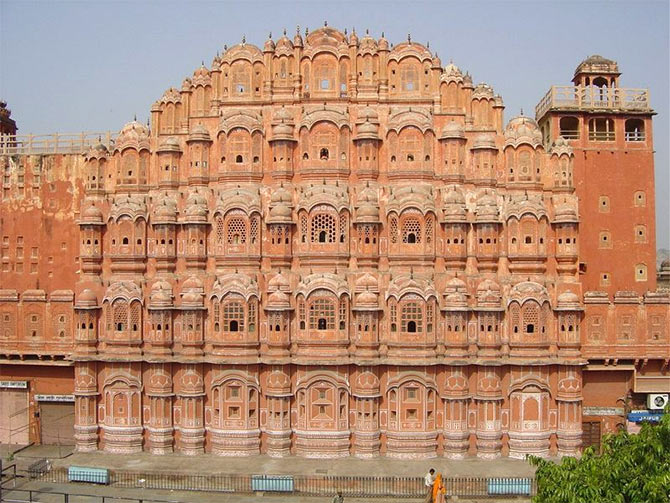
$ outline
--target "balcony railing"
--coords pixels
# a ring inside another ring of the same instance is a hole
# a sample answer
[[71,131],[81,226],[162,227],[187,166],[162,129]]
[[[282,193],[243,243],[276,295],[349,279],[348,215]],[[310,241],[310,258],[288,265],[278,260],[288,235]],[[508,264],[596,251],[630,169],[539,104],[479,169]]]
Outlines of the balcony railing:
[[586,87],[564,86],[552,86],[535,108],[536,119],[540,118],[550,109],[612,110],[629,110],[638,111],[650,110],[649,97],[649,91],[645,89],[617,88],[601,88],[593,86]]
[[43,154],[72,154],[83,153],[91,147],[102,142],[110,151],[117,134],[109,131],[100,133],[96,132],[90,132],[41,135],[0,135],[0,155]]

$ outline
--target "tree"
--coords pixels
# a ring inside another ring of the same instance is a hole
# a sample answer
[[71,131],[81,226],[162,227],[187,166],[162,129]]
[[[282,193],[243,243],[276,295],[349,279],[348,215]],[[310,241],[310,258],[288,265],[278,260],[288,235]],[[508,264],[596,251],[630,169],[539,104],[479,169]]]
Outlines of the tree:
[[537,503],[670,503],[670,408],[666,408],[665,412],[658,424],[644,423],[639,434],[629,434],[623,431],[604,437],[602,454],[597,454],[593,447],[586,448],[581,458],[564,457],[559,464],[533,456],[528,459],[532,466],[536,466],[537,494],[532,500]]

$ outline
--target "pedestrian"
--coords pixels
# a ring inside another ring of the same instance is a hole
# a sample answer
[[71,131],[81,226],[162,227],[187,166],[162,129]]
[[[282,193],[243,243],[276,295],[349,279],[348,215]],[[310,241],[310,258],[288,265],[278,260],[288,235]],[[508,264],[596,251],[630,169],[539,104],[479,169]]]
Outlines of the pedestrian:
[[435,479],[435,469],[431,468],[425,476],[424,481],[426,493],[425,503],[433,503],[433,486]]
[[332,503],[342,503],[344,502],[344,498],[341,490],[338,490],[332,501]]

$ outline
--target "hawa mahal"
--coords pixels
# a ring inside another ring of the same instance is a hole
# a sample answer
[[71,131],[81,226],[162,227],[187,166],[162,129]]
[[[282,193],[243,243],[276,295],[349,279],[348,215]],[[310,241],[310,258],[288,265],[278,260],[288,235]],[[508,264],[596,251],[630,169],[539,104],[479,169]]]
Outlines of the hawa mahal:
[[669,265],[656,277],[652,111],[647,90],[622,88],[617,62],[593,55],[580,63],[569,86],[552,86],[531,117],[521,114],[504,123],[502,96],[409,38],[401,44],[326,27],[266,41],[262,49],[242,39],[153,103],[148,123],[128,122],[117,135],[19,137],[3,103],[0,226],[0,393],[4,410],[0,428],[2,443],[71,443],[80,451],[135,452],[271,456],[428,458],[572,455],[625,422],[625,411],[652,393],[670,390]]

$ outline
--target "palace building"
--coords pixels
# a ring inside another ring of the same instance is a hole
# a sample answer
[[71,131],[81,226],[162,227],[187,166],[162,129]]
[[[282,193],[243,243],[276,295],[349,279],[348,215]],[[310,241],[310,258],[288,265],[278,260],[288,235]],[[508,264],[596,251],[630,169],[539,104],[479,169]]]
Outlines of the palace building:
[[324,27],[313,32],[267,40],[261,49],[244,40],[201,66],[177,88],[171,87],[151,106],[149,123],[129,122],[116,135],[36,138],[3,133],[0,154],[2,176],[0,212],[0,443],[73,443],[79,451],[137,452],[235,455],[427,458],[573,455],[625,422],[628,408],[645,405],[648,394],[670,392],[670,289],[656,287],[652,111],[647,90],[620,87],[617,63],[596,55],[581,61],[569,86],[553,86],[537,106],[535,118],[521,114],[504,123],[502,96],[410,39],[399,44]]

